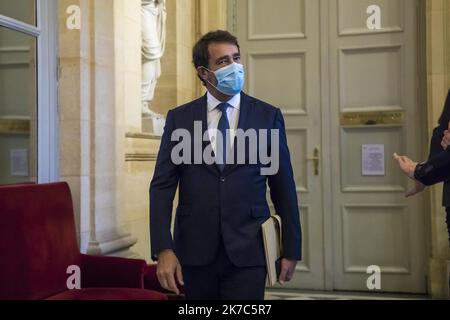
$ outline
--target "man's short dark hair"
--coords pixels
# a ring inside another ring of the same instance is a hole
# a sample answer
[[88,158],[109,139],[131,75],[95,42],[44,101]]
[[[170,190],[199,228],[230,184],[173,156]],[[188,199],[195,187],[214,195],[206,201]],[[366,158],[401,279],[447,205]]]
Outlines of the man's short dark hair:
[[210,57],[209,52],[209,45],[212,43],[229,43],[236,46],[240,52],[240,47],[238,41],[236,37],[227,31],[218,30],[214,31],[208,33],[201,38],[196,44],[193,49],[193,63],[196,69],[201,66],[209,68],[209,61]]

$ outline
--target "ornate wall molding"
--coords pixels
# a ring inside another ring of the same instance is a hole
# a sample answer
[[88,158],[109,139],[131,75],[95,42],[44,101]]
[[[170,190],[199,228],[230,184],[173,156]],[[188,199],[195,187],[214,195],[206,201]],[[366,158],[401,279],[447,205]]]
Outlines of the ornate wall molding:
[[30,130],[31,124],[29,119],[1,119],[0,117],[0,134],[29,134]]
[[149,162],[156,161],[157,159],[157,154],[149,153],[127,153],[125,156],[125,160],[128,162]]

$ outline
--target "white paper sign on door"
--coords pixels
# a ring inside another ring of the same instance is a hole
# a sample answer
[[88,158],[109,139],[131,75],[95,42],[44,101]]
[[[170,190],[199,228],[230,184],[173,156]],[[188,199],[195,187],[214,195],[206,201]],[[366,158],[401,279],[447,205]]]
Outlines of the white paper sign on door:
[[362,145],[362,176],[385,176],[385,145],[377,145],[371,144],[373,145]]
[[11,168],[10,172],[11,176],[16,177],[26,177],[29,175],[28,168],[28,150],[24,149],[14,149],[10,150],[10,158]]

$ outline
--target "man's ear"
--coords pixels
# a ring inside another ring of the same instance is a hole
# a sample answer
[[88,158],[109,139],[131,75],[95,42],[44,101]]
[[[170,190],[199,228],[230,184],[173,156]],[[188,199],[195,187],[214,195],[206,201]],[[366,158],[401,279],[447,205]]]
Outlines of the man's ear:
[[201,67],[197,67],[197,70],[196,68],[199,78],[202,79],[205,83],[208,79],[208,72],[205,68]]

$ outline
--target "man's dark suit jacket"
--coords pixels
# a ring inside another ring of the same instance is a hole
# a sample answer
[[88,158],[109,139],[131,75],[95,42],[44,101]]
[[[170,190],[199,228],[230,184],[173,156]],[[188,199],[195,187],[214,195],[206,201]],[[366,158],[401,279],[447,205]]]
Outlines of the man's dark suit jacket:
[[[450,148],[447,148],[447,150],[438,152],[430,157],[427,162],[424,163],[417,166],[414,175],[415,179],[427,186],[433,185],[450,180]],[[434,144],[438,142],[431,142]],[[442,135],[441,138],[442,141]]]
[[[450,206],[450,163],[450,148],[444,151],[441,145],[442,139],[446,128],[440,126],[434,129],[432,138],[430,144],[430,151],[429,158],[427,162],[417,167],[414,174],[415,178],[425,185],[430,186],[439,183],[444,182],[443,205],[447,207]],[[450,110],[450,89],[449,89],[444,108],[444,110]]]
[[[441,145],[442,140],[444,133],[444,129],[440,127],[436,127],[433,132],[433,135],[431,140],[430,147],[429,161],[432,161],[434,157],[439,157],[439,154],[444,151]],[[447,169],[442,170],[442,174],[437,175],[438,181],[436,182],[440,182],[444,181],[443,196],[443,207],[450,207],[450,166],[447,166]],[[425,182],[432,183],[436,181],[427,181]]]
[[[150,223],[152,256],[154,260],[160,252],[166,249],[174,250],[182,266],[204,266],[213,262],[222,237],[228,255],[233,264],[239,267],[265,266],[265,259],[260,225],[269,218],[270,212],[266,197],[266,186],[268,182],[272,201],[283,222],[283,239],[282,244],[285,259],[301,260],[301,231],[295,182],[287,142],[283,117],[279,109],[245,94],[241,92],[241,103],[238,129],[280,129],[279,158],[279,172],[272,176],[262,176],[260,170],[263,166],[258,160],[258,164],[227,164],[222,174],[215,164],[187,164],[175,165],[171,159],[172,150],[178,142],[171,141],[172,132],[177,129],[187,129],[193,137],[195,121],[201,121],[203,134],[207,129],[207,99],[206,95],[199,99],[169,111],[156,165],[154,176],[150,188]],[[179,203],[176,212],[173,239],[171,233],[171,226],[173,202],[177,187],[179,187]],[[211,143],[204,141],[203,148]]]

